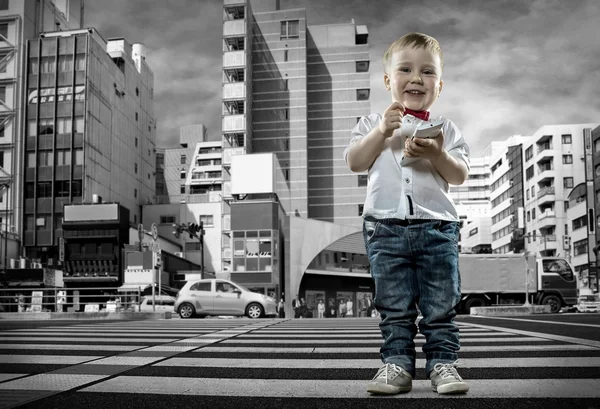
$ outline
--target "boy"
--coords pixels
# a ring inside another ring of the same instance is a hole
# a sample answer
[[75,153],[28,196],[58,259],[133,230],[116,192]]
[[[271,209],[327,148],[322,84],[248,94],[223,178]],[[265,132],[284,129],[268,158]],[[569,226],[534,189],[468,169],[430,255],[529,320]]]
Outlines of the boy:
[[[446,118],[438,137],[428,139],[407,137],[401,128],[417,117],[427,122],[430,109],[444,87],[442,79],[443,55],[437,40],[421,33],[410,33],[395,41],[384,54],[384,85],[391,94],[392,102],[382,115],[374,114],[361,118],[353,130],[350,144],[344,153],[347,164],[354,173],[368,170],[367,194],[363,214],[363,233],[375,286],[374,306],[381,315],[380,327],[384,341],[379,353],[384,364],[367,386],[368,393],[393,394],[410,391],[415,373],[416,353],[414,339],[416,335],[417,304],[423,316],[418,325],[425,337],[426,373],[431,380],[432,390],[440,394],[468,392],[468,387],[456,370],[457,352],[460,348],[458,327],[454,324],[455,308],[460,299],[460,280],[458,268],[458,219],[456,209],[448,192],[449,184],[460,185],[467,179],[469,167],[469,148],[456,126]],[[402,156],[413,159],[402,165]]]

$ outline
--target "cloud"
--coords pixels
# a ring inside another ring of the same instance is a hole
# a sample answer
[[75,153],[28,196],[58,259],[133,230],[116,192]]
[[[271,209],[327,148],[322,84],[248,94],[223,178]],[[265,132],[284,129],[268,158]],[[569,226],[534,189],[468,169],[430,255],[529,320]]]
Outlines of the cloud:
[[[389,44],[408,31],[421,31],[437,37],[443,47],[445,60],[444,90],[432,113],[450,117],[468,138],[474,154],[480,153],[492,140],[502,140],[514,134],[530,135],[545,124],[600,122],[600,100],[596,91],[600,78],[600,44],[597,40],[600,3],[594,0],[563,1],[557,0],[497,0],[484,2],[473,0],[423,0],[419,2],[396,0],[380,0],[368,2],[361,0],[345,0],[342,6],[338,0],[281,0],[281,9],[306,8],[308,25],[331,24],[352,21],[368,27],[371,59],[371,110],[382,111],[391,100],[382,85],[381,56]],[[147,62],[155,74],[155,114],[157,118],[159,146],[169,147],[177,145],[180,126],[201,122],[207,127],[210,139],[220,139],[221,108],[222,0],[180,0],[169,2],[154,0],[104,0],[100,2],[86,2],[86,25],[96,27],[105,38],[124,37],[129,41],[145,43],[148,49]]]

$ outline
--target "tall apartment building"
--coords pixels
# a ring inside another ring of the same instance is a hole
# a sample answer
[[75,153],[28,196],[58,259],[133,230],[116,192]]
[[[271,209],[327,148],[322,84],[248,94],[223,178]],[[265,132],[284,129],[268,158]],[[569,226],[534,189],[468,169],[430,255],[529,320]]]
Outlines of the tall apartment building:
[[[279,0],[224,0],[223,47],[223,195],[223,226],[231,226],[231,206],[238,199],[231,195],[231,159],[234,155],[254,153],[274,153],[285,178],[289,196],[289,207],[284,210],[291,215],[358,227],[362,224],[360,216],[366,192],[366,175],[351,174],[344,162],[342,153],[349,141],[350,132],[360,117],[370,112],[369,52],[367,43],[368,33],[366,27],[350,23],[315,26],[308,25],[305,9],[281,9]],[[223,230],[223,271],[231,271],[233,258],[231,230]]]
[[[156,196],[152,204],[144,206],[144,225],[157,224],[159,236],[178,244],[183,250],[176,255],[199,264],[204,260],[205,273],[219,273],[221,269],[221,234],[222,168],[222,141],[207,141],[207,130],[203,124],[180,126],[180,147],[158,149],[156,159],[157,177]],[[191,238],[186,233],[177,238],[173,234],[173,224],[199,223],[203,223],[205,233],[203,240],[204,249],[198,238]]]
[[524,164],[523,155],[523,144],[530,139],[516,134],[506,140],[502,149],[496,149],[490,158],[491,168],[491,208],[492,252],[500,254],[511,252],[511,240],[514,232],[519,226],[519,214],[524,207],[525,203],[523,199]]
[[24,112],[24,103],[23,98],[26,79],[25,49],[28,41],[37,38],[40,33],[47,31],[77,29],[83,26],[84,0],[6,0],[0,2],[0,190],[0,231],[11,244],[6,246],[10,257],[5,254],[2,260],[2,265],[9,264],[5,261],[20,254],[22,207],[22,180],[23,176],[21,167],[22,145],[24,138],[23,118]]
[[95,198],[107,202],[117,202],[129,210],[129,222],[136,226],[141,220],[142,206],[155,195],[155,122],[153,110],[153,74],[145,60],[145,47],[141,44],[130,45],[123,37],[105,41],[95,29],[45,32],[38,39],[28,41],[26,57],[26,77],[25,132],[23,144],[23,244],[27,257],[43,262],[59,259],[59,241],[62,235],[63,204],[91,203]]
[[[588,226],[588,218],[584,211],[583,216],[570,221],[568,214],[570,204],[569,196],[573,188],[586,182],[584,136],[597,126],[599,124],[568,124],[542,126],[523,146],[524,151],[525,171],[524,185],[526,249],[542,256],[562,256],[573,260],[571,234],[580,228]],[[578,254],[591,252],[591,245],[585,236],[585,243],[578,243],[582,248],[577,250]]]

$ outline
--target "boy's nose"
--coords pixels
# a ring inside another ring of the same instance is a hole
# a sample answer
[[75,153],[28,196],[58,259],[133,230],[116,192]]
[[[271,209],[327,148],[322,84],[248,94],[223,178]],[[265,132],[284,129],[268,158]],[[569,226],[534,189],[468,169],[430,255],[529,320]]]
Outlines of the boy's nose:
[[414,75],[412,79],[411,78],[411,83],[422,83],[422,80],[420,76],[418,75]]

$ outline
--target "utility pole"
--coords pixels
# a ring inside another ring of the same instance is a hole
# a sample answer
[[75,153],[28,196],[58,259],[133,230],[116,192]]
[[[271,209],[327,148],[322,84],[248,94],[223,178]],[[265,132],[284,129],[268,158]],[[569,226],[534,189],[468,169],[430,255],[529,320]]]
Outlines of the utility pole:
[[177,239],[180,237],[181,233],[186,232],[189,234],[190,239],[196,238],[199,239],[201,250],[201,277],[204,278],[205,265],[204,260],[204,237],[205,231],[203,227],[203,221],[199,221],[199,224],[191,223],[187,223],[174,224],[172,225],[174,229],[173,233]]

